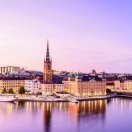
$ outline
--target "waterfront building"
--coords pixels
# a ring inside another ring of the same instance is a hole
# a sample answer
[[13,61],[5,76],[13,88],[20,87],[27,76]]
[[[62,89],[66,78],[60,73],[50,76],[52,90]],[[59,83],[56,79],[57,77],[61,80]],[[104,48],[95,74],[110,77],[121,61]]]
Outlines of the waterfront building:
[[8,90],[12,88],[15,93],[18,93],[19,88],[22,86],[24,87],[24,80],[13,80],[7,79],[9,80],[5,79],[1,79],[3,80],[0,80],[0,94],[4,88],[8,91]]
[[41,90],[39,90],[43,93],[41,94],[53,94],[58,92],[62,92],[63,90],[63,86],[62,82],[54,81],[53,77],[52,62],[51,58],[50,57],[49,48],[49,44],[47,40],[47,45],[46,58],[44,58],[44,67],[43,78],[43,82],[41,84]]
[[101,79],[96,76],[93,77],[89,76],[85,76],[81,78],[78,76],[76,77],[69,77],[68,80],[69,81],[65,80],[63,81],[64,85],[64,90],[65,90],[71,94],[77,96],[81,97],[90,96],[101,96],[106,95],[106,81]]
[[50,84],[43,84],[42,82],[41,86],[41,90],[40,90],[43,95],[46,94],[48,95],[49,94],[62,93],[63,91],[63,84],[52,84],[54,83]]
[[10,73],[10,74],[15,72],[19,72],[22,71],[22,68],[14,66],[6,66],[4,67],[0,67],[0,74],[4,75]]
[[123,90],[124,90],[124,81],[121,81],[120,84],[120,89]]
[[124,83],[124,90],[132,90],[132,80],[125,80]]
[[129,91],[132,90],[132,80],[127,80],[123,81],[118,80],[114,81],[115,89],[116,90],[125,90]]
[[35,79],[31,80],[25,80],[24,83],[24,87],[27,92],[29,92],[33,94],[37,94],[40,90],[41,86],[41,82],[39,80]]

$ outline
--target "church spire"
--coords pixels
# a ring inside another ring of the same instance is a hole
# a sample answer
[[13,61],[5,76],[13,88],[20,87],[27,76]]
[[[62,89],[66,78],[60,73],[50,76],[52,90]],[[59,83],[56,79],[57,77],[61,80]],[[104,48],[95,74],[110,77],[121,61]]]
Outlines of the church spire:
[[44,61],[44,67],[43,78],[43,82],[48,83],[52,83],[52,62],[50,58],[49,49],[49,43],[47,39],[47,46],[46,55],[46,59]]
[[47,61],[50,60],[49,49],[49,43],[47,39],[47,48],[46,55],[46,59]]

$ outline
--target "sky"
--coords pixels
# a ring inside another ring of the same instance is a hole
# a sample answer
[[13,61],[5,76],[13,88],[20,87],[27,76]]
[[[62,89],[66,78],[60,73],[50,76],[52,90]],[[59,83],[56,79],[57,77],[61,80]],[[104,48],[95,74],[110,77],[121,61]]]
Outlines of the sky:
[[0,0],[0,66],[18,66],[33,70],[38,70],[43,71],[43,63],[46,52],[46,44],[48,39],[50,47],[50,55],[53,61],[53,69],[61,71],[64,70],[71,71],[90,72],[93,68],[98,72],[104,71],[109,72],[119,72],[123,73],[127,72],[132,73],[132,7],[132,0]]

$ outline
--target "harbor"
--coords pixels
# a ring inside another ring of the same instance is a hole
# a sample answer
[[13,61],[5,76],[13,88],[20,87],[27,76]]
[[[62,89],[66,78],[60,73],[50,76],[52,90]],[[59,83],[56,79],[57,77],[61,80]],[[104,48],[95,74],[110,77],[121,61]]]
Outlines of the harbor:
[[25,101],[40,102],[64,102],[79,103],[81,101],[99,100],[103,100],[113,98],[118,97],[118,95],[110,95],[104,96],[88,97],[77,97],[69,94],[67,95],[68,94],[64,95],[64,93],[62,96],[54,95],[47,96],[37,95],[23,95],[9,94],[5,95],[7,94],[1,94],[0,97],[0,102],[6,102],[21,101]]
[[118,98],[122,97],[123,98],[132,98],[132,95],[129,93],[125,94],[119,93],[115,93],[108,95],[104,96],[100,96],[86,97],[79,97],[69,94],[62,94],[46,95],[29,95],[23,94],[25,95],[17,94],[0,94],[0,102],[7,102],[22,101],[38,102],[65,102],[78,103],[83,101],[87,101],[102,100],[108,100],[114,98]]

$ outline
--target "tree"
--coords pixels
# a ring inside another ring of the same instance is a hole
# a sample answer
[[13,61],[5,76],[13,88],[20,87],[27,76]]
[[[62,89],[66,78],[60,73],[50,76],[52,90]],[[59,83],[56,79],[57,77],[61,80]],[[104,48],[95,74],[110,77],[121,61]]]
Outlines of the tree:
[[8,93],[13,94],[14,94],[14,92],[12,88],[10,88],[8,92]]
[[22,86],[20,87],[18,92],[20,93],[18,94],[25,94],[25,88]]
[[6,88],[5,87],[2,91],[2,94],[6,94],[7,92]]
[[108,89],[107,87],[106,91],[107,95],[111,94],[111,89]]

